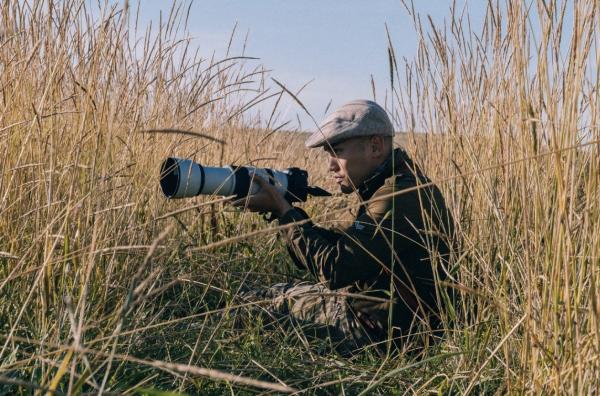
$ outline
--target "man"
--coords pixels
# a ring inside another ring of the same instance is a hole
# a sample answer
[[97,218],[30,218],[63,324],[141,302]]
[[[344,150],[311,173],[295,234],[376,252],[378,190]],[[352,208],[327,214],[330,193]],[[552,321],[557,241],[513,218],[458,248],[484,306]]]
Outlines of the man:
[[275,318],[289,318],[293,323],[320,330],[314,334],[332,341],[340,351],[349,352],[370,345],[401,345],[408,335],[418,333],[431,335],[439,326],[440,289],[435,281],[444,279],[450,244],[446,237],[452,233],[453,223],[440,193],[412,162],[403,150],[393,148],[393,127],[385,111],[373,101],[357,100],[344,105],[329,116],[305,143],[308,148],[322,147],[329,155],[329,169],[343,193],[358,192],[361,206],[355,208],[352,223],[341,221],[339,227],[328,229],[315,225],[303,210],[292,207],[276,189],[263,179],[257,177],[261,190],[256,194],[236,203],[252,211],[271,212],[283,227],[289,252],[297,266],[312,273],[317,284],[278,284],[266,289],[246,293],[243,297],[251,301],[268,301],[264,309]]

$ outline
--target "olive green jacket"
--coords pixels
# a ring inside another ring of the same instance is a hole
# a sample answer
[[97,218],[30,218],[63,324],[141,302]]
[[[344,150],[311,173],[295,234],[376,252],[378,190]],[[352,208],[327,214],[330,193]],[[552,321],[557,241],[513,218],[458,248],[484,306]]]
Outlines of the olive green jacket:
[[[437,295],[434,279],[444,279],[449,250],[448,238],[453,232],[453,223],[440,192],[413,164],[404,151],[398,149],[358,188],[361,204],[349,226],[328,229],[315,225],[301,209],[295,208],[284,214],[279,220],[280,224],[299,223],[285,231],[289,251],[296,265],[311,272],[319,282],[323,282],[332,290],[343,288],[350,293],[349,303],[365,328],[374,338],[382,338],[389,334],[399,338],[409,333],[413,325],[425,318],[433,327],[437,326],[440,301]],[[341,219],[341,224],[348,223]]]

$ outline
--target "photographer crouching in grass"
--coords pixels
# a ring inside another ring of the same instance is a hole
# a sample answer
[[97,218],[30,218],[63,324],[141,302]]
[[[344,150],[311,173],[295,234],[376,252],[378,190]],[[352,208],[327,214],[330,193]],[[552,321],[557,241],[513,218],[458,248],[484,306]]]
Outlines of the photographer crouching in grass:
[[361,205],[338,223],[351,226],[328,229],[315,225],[303,210],[292,206],[276,188],[257,174],[255,178],[261,189],[257,193],[236,201],[234,205],[256,212],[270,212],[281,225],[293,225],[283,230],[289,252],[296,266],[313,274],[315,283],[276,284],[267,288],[243,293],[242,298],[250,302],[255,301],[267,320],[287,321],[294,326],[300,326],[305,333],[329,340],[333,348],[345,355],[352,354],[368,346],[377,345],[377,350],[390,351],[406,345],[407,338],[413,337],[418,350],[441,334],[440,312],[447,298],[446,289],[439,284],[446,278],[451,244],[448,237],[453,233],[453,222],[440,192],[421,172],[402,149],[393,147],[394,128],[384,109],[373,101],[357,100],[346,104],[332,113],[306,141],[307,148],[323,148],[329,155],[328,169],[333,175],[342,192],[346,194],[357,192]]

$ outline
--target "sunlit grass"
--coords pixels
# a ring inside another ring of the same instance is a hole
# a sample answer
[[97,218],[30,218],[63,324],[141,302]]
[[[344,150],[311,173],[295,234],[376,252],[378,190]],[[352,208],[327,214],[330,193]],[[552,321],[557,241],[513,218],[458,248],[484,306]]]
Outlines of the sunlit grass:
[[[453,271],[461,297],[454,324],[444,341],[419,356],[402,355],[386,359],[369,350],[350,359],[331,354],[326,345],[287,328],[262,329],[257,321],[240,330],[229,312],[244,303],[235,296],[247,287],[308,278],[294,269],[273,225],[224,205],[216,196],[166,202],[158,187],[160,162],[171,154],[213,165],[240,164],[308,169],[312,183],[333,189],[322,152],[303,148],[304,134],[289,132],[275,121],[263,131],[242,116],[249,107],[273,94],[273,101],[286,92],[263,90],[268,75],[254,59],[231,55],[222,60],[202,58],[186,36],[187,7],[175,7],[160,27],[134,35],[135,10],[114,7],[97,16],[81,1],[67,0],[56,3],[5,1],[0,9],[0,393],[41,391],[131,393],[154,389],[193,394],[298,390],[347,394],[464,393],[553,393],[592,394],[600,385],[600,297],[598,291],[600,244],[600,180],[598,148],[598,8],[593,1],[565,5],[574,8],[573,31],[565,32],[560,2],[540,1],[527,8],[519,2],[490,6],[482,31],[470,32],[467,16],[456,10],[445,27],[432,27],[426,18],[413,15],[420,37],[418,58],[402,66],[390,46],[393,91],[386,98],[387,107],[406,134],[398,139],[442,190],[457,221],[460,246]],[[319,221],[334,218],[348,201],[340,197],[310,200],[304,207]],[[193,131],[219,139],[222,143],[172,130]],[[533,40],[530,20],[542,28]]]

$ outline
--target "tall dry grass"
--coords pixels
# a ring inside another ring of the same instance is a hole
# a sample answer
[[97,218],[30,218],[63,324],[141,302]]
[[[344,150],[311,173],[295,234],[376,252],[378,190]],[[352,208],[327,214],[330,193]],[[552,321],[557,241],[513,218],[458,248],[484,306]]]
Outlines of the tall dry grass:
[[450,7],[452,17],[445,26],[436,26],[406,5],[421,38],[417,58],[400,68],[393,52],[389,53],[396,80],[407,83],[394,86],[393,102],[398,122],[408,130],[425,130],[431,134],[414,149],[427,171],[443,182],[445,194],[460,221],[462,256],[458,263],[461,280],[471,291],[463,313],[473,332],[456,332],[455,344],[477,352],[456,357],[458,367],[470,358],[467,393],[486,376],[492,366],[502,372],[504,392],[590,394],[599,390],[600,296],[598,287],[600,227],[599,118],[598,87],[599,65],[599,2],[538,1],[529,3],[510,1],[504,3],[490,2],[480,31],[471,27],[475,22],[457,6]]
[[[446,26],[435,26],[406,5],[421,37],[417,59],[400,66],[390,41],[391,91],[386,104],[399,126],[411,133],[405,146],[441,187],[458,222],[461,247],[454,270],[462,300],[447,339],[418,360],[410,355],[385,360],[370,352],[345,360],[318,350],[324,346],[282,329],[262,330],[259,323],[240,332],[227,315],[240,288],[303,277],[293,270],[277,235],[253,215],[238,213],[210,197],[167,203],[157,187],[160,160],[173,154],[212,164],[249,163],[278,167],[297,166],[308,169],[315,183],[330,187],[320,153],[303,149],[303,135],[272,130],[282,127],[271,121],[267,130],[257,130],[243,112],[268,97],[276,100],[286,92],[265,90],[268,71],[244,54],[227,54],[226,59],[203,58],[187,35],[187,5],[176,5],[152,30],[136,27],[136,10],[114,5],[97,15],[81,0],[58,2],[4,2],[0,7],[0,388],[1,392],[112,393],[142,393],[157,389],[196,393],[303,391],[307,393],[559,393],[592,394],[600,385],[599,217],[598,106],[598,2],[540,1],[529,7],[517,1],[491,3],[481,31],[471,30],[468,15],[454,8]],[[337,211],[339,200],[308,202],[307,207],[316,217]],[[563,7],[574,7],[572,33],[565,28]],[[196,131],[216,140],[174,131]]]

